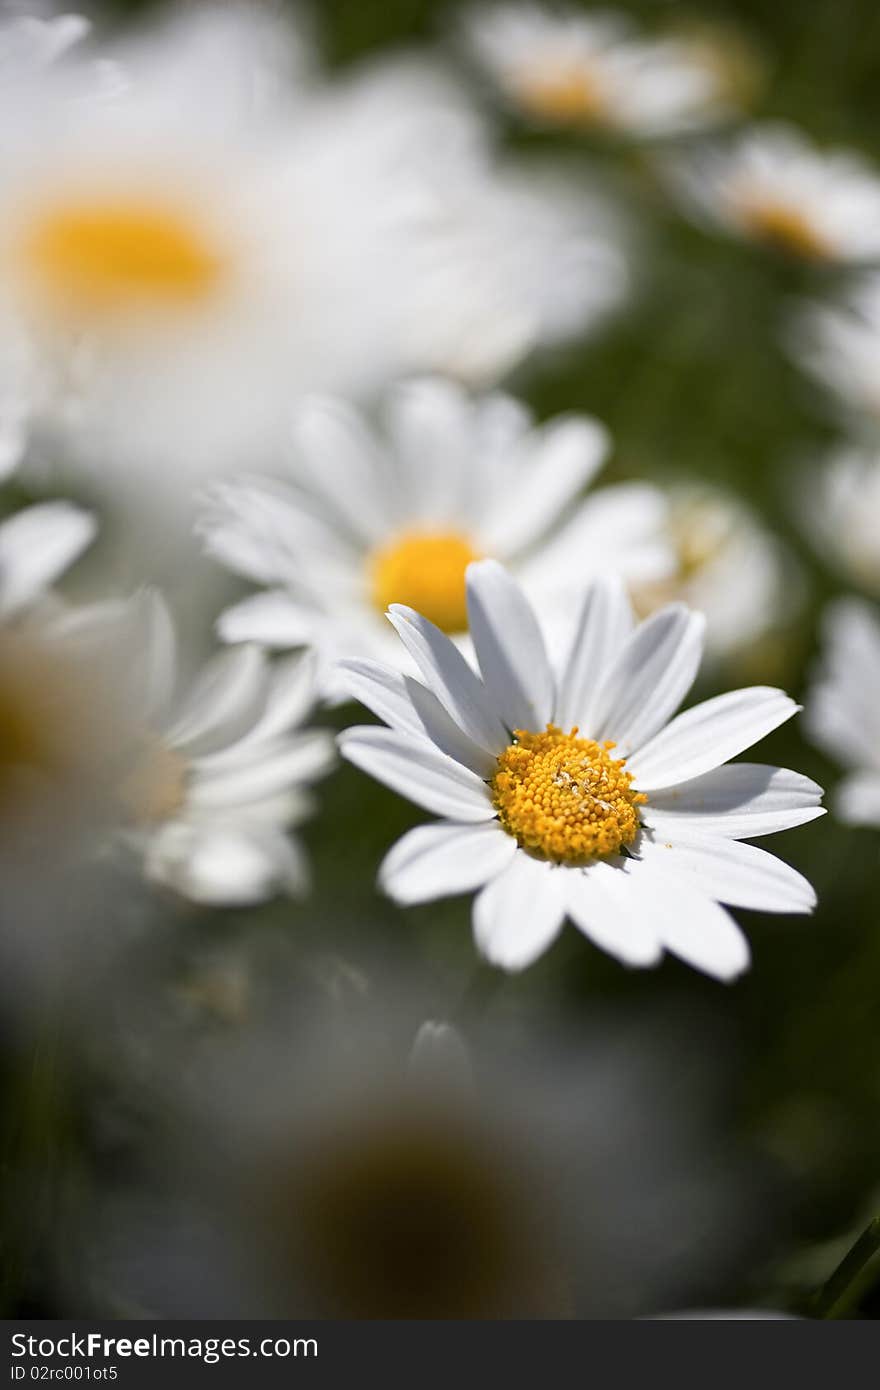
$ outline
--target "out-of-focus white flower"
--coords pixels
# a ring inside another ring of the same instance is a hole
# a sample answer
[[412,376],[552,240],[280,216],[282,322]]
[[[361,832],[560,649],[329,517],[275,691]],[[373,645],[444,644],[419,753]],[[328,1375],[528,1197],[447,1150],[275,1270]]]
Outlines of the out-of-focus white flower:
[[474,55],[514,108],[543,124],[602,129],[634,137],[670,136],[719,120],[730,114],[726,84],[716,63],[708,61],[705,49],[679,39],[652,41],[638,38],[625,16],[612,12],[585,13],[530,4],[504,4],[473,11],[465,32]]
[[511,563],[531,593],[570,595],[585,578],[611,565],[635,579],[649,581],[667,573],[668,549],[660,534],[666,513],[662,495],[650,486],[625,484],[596,491],[583,502],[577,499],[602,465],[609,443],[602,425],[573,414],[536,427],[525,407],[502,393],[474,399],[450,382],[431,377],[399,387],[387,403],[385,440],[378,440],[356,413],[337,402],[314,402],[301,410],[295,426],[294,486],[246,481],[219,485],[201,528],[208,551],[236,572],[272,588],[229,609],[220,619],[219,632],[226,641],[257,641],[281,647],[313,646],[321,653],[331,696],[339,692],[331,670],[338,657],[363,654],[400,665],[406,659],[384,617],[390,603],[402,602],[418,610],[448,634],[466,633],[465,571],[470,561],[490,554]]
[[53,501],[31,506],[0,522],[0,624],[18,617],[45,597],[49,589],[74,562],[93,540],[98,528],[94,516],[74,504],[64,501]]
[[669,535],[675,560],[674,572],[658,582],[632,588],[636,611],[646,616],[668,602],[679,600],[706,616],[706,651],[708,657],[727,657],[755,642],[790,614],[797,602],[797,579],[793,562],[777,539],[759,521],[753,512],[734,495],[713,486],[684,484],[670,489]]
[[489,961],[511,971],[527,967],[551,945],[568,916],[586,936],[629,966],[653,966],[665,949],[718,979],[731,980],[748,967],[749,949],[740,928],[719,903],[778,912],[810,912],[816,900],[810,884],[783,861],[741,841],[801,824],[821,815],[819,786],[792,771],[728,761],[791,717],[799,708],[780,690],[758,686],[722,695],[672,717],[694,681],[702,652],[704,620],[681,605],[671,605],[635,628],[620,584],[597,580],[572,618],[569,654],[559,666],[549,662],[537,617],[510,576],[495,561],[483,561],[468,568],[468,617],[481,675],[476,674],[445,635],[412,609],[393,604],[389,616],[426,684],[362,662],[345,663],[354,693],[390,726],[352,728],[339,737],[342,755],[399,793],[444,819],[409,832],[392,849],[380,867],[380,884],[400,904],[478,890],[472,918],[477,948]]
[[87,37],[91,27],[89,22],[83,15],[68,13],[44,19],[36,15],[23,14],[7,19],[0,29],[0,86],[6,89],[12,84],[28,80],[34,73],[50,66]]
[[678,189],[684,206],[696,220],[709,223],[745,239],[762,243],[806,261],[858,263],[880,259],[880,180],[872,168],[856,154],[845,151],[819,151],[793,126],[770,124],[752,127],[726,146],[708,146],[678,157],[670,165],[673,185]]
[[67,406],[61,437],[87,464],[152,498],[171,487],[176,497],[196,478],[274,454],[292,398],[305,391],[367,392],[402,371],[447,368],[494,377],[536,346],[587,325],[620,291],[621,271],[615,252],[596,248],[591,212],[581,215],[570,191],[555,201],[519,180],[498,175],[487,132],[452,82],[424,64],[393,63],[323,85],[305,81],[297,39],[268,11],[197,10],[143,36],[103,50],[121,76],[110,90],[96,76],[92,53],[36,69],[2,98],[0,141],[0,305],[25,325]]
[[794,315],[786,336],[789,351],[798,364],[825,388],[850,420],[875,435],[880,423],[880,272],[864,276],[836,303],[816,303],[808,305]]
[[289,832],[312,811],[308,785],[328,771],[334,759],[330,734],[300,727],[314,700],[314,671],[308,656],[289,659],[272,668],[261,649],[250,646],[224,653],[207,665],[185,693],[179,690],[175,634],[167,608],[156,593],[146,593],[131,601],[106,603],[71,612],[58,622],[58,630],[109,654],[124,688],[129,734],[117,758],[116,796],[123,838],[143,856],[148,879],[167,885],[196,902],[213,906],[236,906],[259,902],[279,890],[299,895],[309,886],[303,850]]
[[823,664],[807,699],[806,728],[815,742],[850,770],[836,789],[835,808],[837,815],[849,824],[880,826],[880,618],[872,605],[856,599],[844,599],[831,604],[825,614]]
[[806,531],[823,557],[851,582],[880,597],[880,452],[844,446],[810,470],[808,485],[798,489],[798,509]]

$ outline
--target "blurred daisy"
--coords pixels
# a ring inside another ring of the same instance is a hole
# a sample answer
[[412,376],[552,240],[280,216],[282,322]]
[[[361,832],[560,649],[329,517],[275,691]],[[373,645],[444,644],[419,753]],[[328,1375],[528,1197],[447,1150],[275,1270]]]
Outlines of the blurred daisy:
[[718,902],[767,911],[811,912],[816,899],[809,883],[785,863],[741,840],[789,828],[819,816],[820,787],[794,772],[751,764],[726,764],[798,711],[798,706],[777,689],[758,687],[721,695],[672,718],[695,678],[703,646],[703,619],[673,604],[635,628],[620,585],[600,580],[589,591],[574,621],[568,658],[551,668],[537,620],[518,586],[495,561],[483,561],[468,570],[468,613],[481,676],[477,676],[446,637],[414,610],[394,604],[388,615],[424,678],[424,685],[367,662],[345,662],[352,691],[390,726],[348,729],[339,739],[344,757],[444,820],[412,830],[395,845],[380,868],[380,884],[398,902],[411,903],[478,889],[472,913],[476,945],[489,961],[511,971],[528,966],[550,946],[567,916],[594,942],[629,965],[653,966],[665,949],[718,979],[731,980],[749,966],[748,946],[738,926]]
[[880,178],[858,155],[843,151],[820,152],[794,127],[772,124],[753,127],[726,146],[711,146],[677,158],[670,167],[685,207],[697,220],[713,224],[741,238],[764,244],[805,261],[858,263],[880,259]]
[[637,611],[645,617],[670,601],[679,600],[706,616],[706,652],[709,657],[727,657],[750,646],[788,616],[797,602],[797,578],[792,561],[778,541],[743,502],[724,490],[703,485],[684,484],[671,488],[668,532],[676,565],[670,575],[654,583],[634,586],[633,598]]
[[314,700],[314,669],[308,657],[289,659],[273,668],[257,647],[243,647],[210,661],[186,692],[180,692],[175,634],[168,611],[158,595],[150,592],[128,602],[97,605],[68,614],[59,624],[59,631],[93,647],[97,659],[105,653],[119,674],[130,729],[116,760],[116,797],[121,837],[144,858],[146,876],[199,903],[219,907],[258,903],[278,891],[300,894],[308,887],[308,869],[301,846],[289,832],[312,811],[308,786],[332,767],[334,746],[328,732],[300,728]]
[[633,137],[668,136],[715,121],[728,114],[726,85],[715,62],[707,61],[705,49],[687,41],[638,39],[625,16],[601,11],[590,14],[529,4],[510,4],[474,11],[466,27],[466,36],[476,58],[513,107],[542,124],[583,129],[597,128]]
[[659,534],[666,512],[660,493],[645,485],[622,485],[599,490],[580,503],[578,496],[600,469],[609,446],[606,431],[596,421],[573,414],[536,427],[524,406],[502,394],[472,399],[458,386],[434,377],[399,387],[388,400],[383,441],[376,438],[358,415],[338,402],[312,402],[295,420],[294,486],[253,480],[219,485],[200,528],[209,552],[239,574],[271,587],[222,614],[218,632],[226,641],[257,641],[278,647],[313,646],[320,652],[330,695],[337,695],[331,668],[339,657],[359,653],[400,665],[406,658],[384,620],[388,604],[400,602],[416,609],[447,634],[466,634],[465,570],[471,561],[490,554],[511,563],[530,591],[567,593],[587,575],[611,564],[637,579],[651,580],[666,573],[669,553]]
[[850,769],[836,790],[835,809],[840,818],[850,824],[880,826],[880,618],[872,604],[848,598],[829,605],[823,622],[824,646],[822,667],[807,698],[806,723],[810,737],[832,757]]
[[50,588],[84,551],[93,540],[98,528],[93,515],[67,501],[52,501],[23,509],[0,523],[0,624],[15,619],[44,599]]
[[880,597],[880,453],[844,446],[809,472],[809,485],[798,488],[799,510],[805,529],[824,558],[837,570],[858,586]]
[[880,272],[863,276],[837,303],[817,303],[808,305],[793,316],[787,335],[787,343],[792,356],[836,401],[846,415],[854,417],[857,426],[867,425],[873,434],[880,423]]
[[[155,503],[165,487],[177,498],[194,479],[272,452],[283,433],[291,397],[312,390],[367,393],[402,371],[442,367],[496,376],[541,342],[558,336],[553,304],[567,303],[566,328],[579,311],[585,325],[608,299],[616,253],[591,254],[584,219],[542,208],[543,194],[495,180],[495,161],[486,130],[451,83],[432,70],[389,65],[323,85],[305,79],[301,43],[269,10],[230,7],[189,12],[142,36],[36,69],[0,97],[0,306],[24,324],[64,399],[76,397],[75,430],[61,436],[84,465]],[[114,64],[119,80],[109,90],[92,58],[96,52]]]

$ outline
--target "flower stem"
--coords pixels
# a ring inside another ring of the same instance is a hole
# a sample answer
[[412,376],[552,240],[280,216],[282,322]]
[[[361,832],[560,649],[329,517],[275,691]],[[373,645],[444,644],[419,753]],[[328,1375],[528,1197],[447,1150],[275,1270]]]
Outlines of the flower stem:
[[838,1265],[814,1298],[811,1310],[812,1316],[819,1319],[831,1319],[840,1316],[837,1310],[864,1268],[880,1248],[880,1216],[870,1223]]

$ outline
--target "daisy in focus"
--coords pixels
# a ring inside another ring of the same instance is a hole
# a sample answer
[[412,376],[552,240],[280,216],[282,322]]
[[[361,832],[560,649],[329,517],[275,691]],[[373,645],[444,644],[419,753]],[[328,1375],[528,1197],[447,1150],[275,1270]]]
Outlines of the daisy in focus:
[[588,130],[597,129],[634,138],[668,137],[722,119],[730,113],[724,73],[708,58],[705,48],[682,40],[640,40],[624,15],[601,11],[590,13],[525,4],[498,5],[473,12],[466,27],[466,38],[476,59],[513,108],[542,125]]
[[810,736],[829,756],[849,769],[835,792],[835,810],[840,819],[852,825],[880,826],[880,618],[874,605],[855,599],[844,599],[829,605],[823,622],[824,646],[821,668],[807,698],[805,721]]
[[819,552],[831,566],[851,582],[875,596],[880,597],[880,452],[850,447],[842,447],[810,472],[810,486],[800,489],[800,512],[805,530]]
[[675,564],[670,574],[656,583],[634,586],[632,596],[637,612],[645,617],[671,601],[681,601],[706,616],[706,655],[711,658],[728,658],[745,651],[790,616],[798,601],[798,576],[789,555],[748,506],[726,490],[706,485],[680,484],[670,488],[668,532]]
[[845,151],[819,151],[794,127],[772,124],[753,127],[724,147],[711,145],[671,161],[672,182],[681,196],[683,206],[696,221],[718,227],[739,238],[768,246],[796,259],[818,263],[866,263],[880,258],[880,178],[858,155]]
[[392,849],[380,867],[380,885],[398,903],[413,903],[474,890],[473,925],[476,947],[487,960],[509,971],[526,968],[552,944],[567,917],[596,944],[630,966],[653,966],[665,950],[717,979],[731,980],[748,968],[750,951],[740,927],[719,903],[772,912],[810,913],[816,901],[811,885],[789,865],[743,841],[804,823],[822,815],[819,786],[791,770],[729,761],[793,716],[799,708],[779,689],[756,687],[721,695],[675,716],[697,673],[703,646],[703,618],[673,604],[636,627],[619,580],[597,579],[574,616],[567,656],[551,665],[537,617],[514,580],[495,561],[482,561],[467,570],[468,618],[480,673],[476,674],[447,637],[416,611],[393,604],[388,617],[420,671],[424,684],[369,662],[345,662],[351,692],[389,725],[352,728],[339,737],[345,758],[443,820],[411,830]]
[[359,414],[336,401],[314,401],[296,415],[292,484],[244,480],[216,486],[200,528],[208,552],[237,573],[268,588],[223,613],[218,626],[220,637],[229,642],[252,641],[283,648],[310,646],[320,652],[325,688],[331,699],[341,694],[332,669],[342,656],[360,654],[412,669],[384,619],[389,604],[402,603],[417,610],[444,633],[463,638],[468,627],[464,572],[472,561],[491,555],[511,565],[526,588],[537,594],[570,594],[572,585],[609,564],[646,583],[663,577],[669,569],[668,545],[661,534],[666,512],[662,494],[646,484],[620,484],[578,498],[599,471],[609,446],[605,429],[593,419],[570,414],[537,427],[525,407],[502,393],[473,398],[453,383],[432,377],[401,386],[387,400],[383,438],[376,437]]
[[311,813],[310,784],[328,772],[335,758],[330,734],[300,727],[315,698],[313,663],[306,657],[289,659],[273,667],[259,648],[249,646],[224,653],[206,665],[187,690],[181,690],[175,633],[166,605],[156,593],[147,592],[130,601],[101,604],[71,612],[58,621],[55,631],[112,668],[126,722],[114,756],[114,796],[118,833],[143,860],[146,877],[200,904],[217,907],[257,904],[278,891],[300,896],[308,888],[308,865],[292,830]]
[[875,435],[880,424],[880,273],[874,272],[864,276],[837,302],[818,302],[807,305],[793,316],[787,335],[787,343],[791,356],[826,392],[852,424]]

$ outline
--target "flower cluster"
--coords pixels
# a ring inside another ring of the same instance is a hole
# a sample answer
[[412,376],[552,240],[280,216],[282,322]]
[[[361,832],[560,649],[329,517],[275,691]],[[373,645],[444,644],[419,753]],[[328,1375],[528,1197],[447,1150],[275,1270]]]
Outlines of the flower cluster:
[[[583,968],[659,996],[678,966],[731,983],[750,967],[741,913],[811,915],[818,893],[800,870],[825,812],[786,686],[798,689],[800,660],[821,632],[822,657],[805,700],[808,738],[847,770],[821,834],[835,823],[880,827],[880,176],[860,154],[821,147],[792,124],[748,119],[761,61],[731,34],[639,31],[625,16],[521,2],[472,7],[438,44],[323,69],[309,32],[268,7],[180,7],[162,20],[103,36],[77,15],[8,15],[0,22],[0,858],[10,907],[0,918],[11,1018],[65,982],[86,1040],[155,1097],[168,1083],[190,1153],[236,1144],[183,1201],[255,1212],[252,1230],[226,1232],[215,1285],[238,1309],[254,1268],[276,1270],[256,1314],[447,1316],[651,1311],[584,1274],[589,1214],[605,1265],[639,1278],[637,1255],[604,1228],[595,1191],[574,1222],[578,1164],[626,1187],[579,1110],[579,1085],[530,1080],[518,1109],[496,1057],[486,1087],[499,1113],[473,1104],[481,1092],[472,988],[453,1001],[438,980],[475,954],[479,981],[529,972],[561,998]],[[406,939],[401,993],[419,997],[419,1013],[390,1028],[393,1061],[366,1038],[357,1000],[386,996],[363,983],[358,952]],[[140,1211],[119,1221],[105,1195],[108,1259],[160,1284],[180,1246]],[[211,1026],[239,1035],[226,1067],[235,1123],[190,1090],[199,1066],[211,1067]],[[744,332],[753,380],[771,377],[768,429],[754,424],[748,383],[727,380],[724,343]],[[807,376],[841,438],[810,453],[790,425],[784,391],[808,420],[815,403],[801,398]],[[452,1241],[474,1283],[412,1281],[409,1260]],[[664,1125],[603,1110],[621,1147],[653,1152]],[[709,438],[668,431],[702,397],[731,402]],[[88,983],[107,971],[115,1021],[102,1036]],[[647,1209],[654,1191],[637,1163],[626,1196],[612,1203],[623,1225],[636,1188]],[[535,1171],[498,1162],[506,1139],[537,1155]],[[441,899],[467,898],[474,949]],[[816,595],[840,579],[856,591],[817,612]],[[675,296],[655,251],[681,260]],[[779,856],[751,841],[795,830]],[[772,931],[759,919],[748,931],[759,957]],[[600,349],[617,335],[619,354],[602,376]],[[291,1001],[302,1003],[302,1029],[288,1044]],[[678,1196],[694,1232],[706,1207]],[[313,1027],[313,993],[336,1021]],[[649,1299],[673,1297],[647,1267]],[[363,1253],[390,1242],[382,1272]]]

